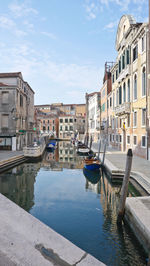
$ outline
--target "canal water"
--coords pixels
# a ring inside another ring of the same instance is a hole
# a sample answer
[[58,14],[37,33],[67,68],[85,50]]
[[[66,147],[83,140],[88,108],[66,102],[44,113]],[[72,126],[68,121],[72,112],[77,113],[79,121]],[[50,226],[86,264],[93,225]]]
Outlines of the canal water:
[[[105,174],[101,172],[92,176],[88,171],[83,171],[83,158],[76,155],[75,149],[67,142],[59,142],[58,147],[53,153],[45,152],[44,156],[42,161],[34,163],[24,163],[0,175],[0,192],[30,213],[72,242],[101,261],[108,265],[146,265],[146,255],[127,225],[123,225],[122,228],[118,228],[116,222],[120,190],[121,188],[119,184],[112,184]],[[129,196],[135,196],[140,194],[130,184]]]

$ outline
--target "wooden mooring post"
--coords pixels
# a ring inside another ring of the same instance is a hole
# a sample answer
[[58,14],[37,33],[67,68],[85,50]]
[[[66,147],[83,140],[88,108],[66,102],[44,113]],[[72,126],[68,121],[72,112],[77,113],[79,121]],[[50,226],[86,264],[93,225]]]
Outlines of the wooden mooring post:
[[98,157],[97,155],[98,160],[100,160],[100,156],[101,144],[101,140],[99,141],[98,152]]
[[106,145],[107,143],[105,141],[104,148],[103,157],[102,164],[104,164],[105,158],[106,149]]
[[122,220],[124,216],[125,204],[126,199],[128,190],[128,187],[130,175],[132,163],[133,154],[132,153],[132,149],[129,149],[127,153],[126,165],[125,172],[122,185],[121,192],[120,202],[119,207],[117,219],[117,224],[121,224],[122,222]]

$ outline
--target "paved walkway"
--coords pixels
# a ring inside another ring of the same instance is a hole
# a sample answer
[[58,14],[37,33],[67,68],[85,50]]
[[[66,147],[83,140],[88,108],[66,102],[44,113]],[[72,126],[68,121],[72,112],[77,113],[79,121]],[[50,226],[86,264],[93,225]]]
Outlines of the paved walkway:
[[2,151],[1,149],[0,154],[0,162],[4,160],[6,160],[14,157],[17,156],[23,155],[23,151]]
[[[126,153],[119,151],[118,151],[115,149],[108,147],[107,146],[106,152],[106,156],[105,158],[109,160],[112,164],[120,170],[125,170],[126,160]],[[132,171],[142,173],[150,179],[150,161],[147,161],[147,160],[134,155],[133,156],[132,167]],[[98,151],[98,145],[97,143],[93,143],[92,148],[95,150],[93,151]],[[103,146],[101,150],[102,152],[103,150]],[[101,153],[101,159],[103,155]]]

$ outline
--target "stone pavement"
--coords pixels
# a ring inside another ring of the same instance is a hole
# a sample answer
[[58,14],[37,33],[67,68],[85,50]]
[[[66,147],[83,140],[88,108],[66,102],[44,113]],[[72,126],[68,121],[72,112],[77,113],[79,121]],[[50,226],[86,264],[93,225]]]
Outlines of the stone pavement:
[[4,151],[0,150],[0,162],[4,160],[6,160],[12,158],[16,156],[23,155],[23,151]]
[[[114,166],[120,170],[125,170],[126,160],[126,153],[124,152],[118,151],[115,149],[108,147],[106,149],[106,156],[105,158],[111,162]],[[147,160],[134,155],[133,156],[132,167],[132,171],[141,173],[148,177],[150,181],[150,161],[147,161]],[[98,151],[98,145],[97,143],[93,143],[92,147],[94,151]],[[103,146],[101,150],[102,152],[103,150]],[[103,155],[101,153],[101,159]]]

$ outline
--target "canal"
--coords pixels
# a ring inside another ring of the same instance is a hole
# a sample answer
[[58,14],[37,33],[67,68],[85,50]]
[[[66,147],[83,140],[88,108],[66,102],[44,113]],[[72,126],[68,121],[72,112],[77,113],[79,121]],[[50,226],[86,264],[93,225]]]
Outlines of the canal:
[[[109,179],[102,171],[98,174],[92,175],[88,172],[83,172],[83,168],[82,157],[77,156],[74,148],[67,142],[59,142],[58,147],[53,153],[45,152],[43,159],[39,162],[28,163],[24,163],[5,172],[0,175],[0,192],[30,213],[72,242],[101,261],[108,265],[146,265],[146,255],[143,249],[137,241],[128,226],[123,224],[121,228],[117,227],[116,221],[120,190],[121,188],[120,184],[112,184]],[[129,196],[137,196],[140,194],[130,184],[129,192]]]

